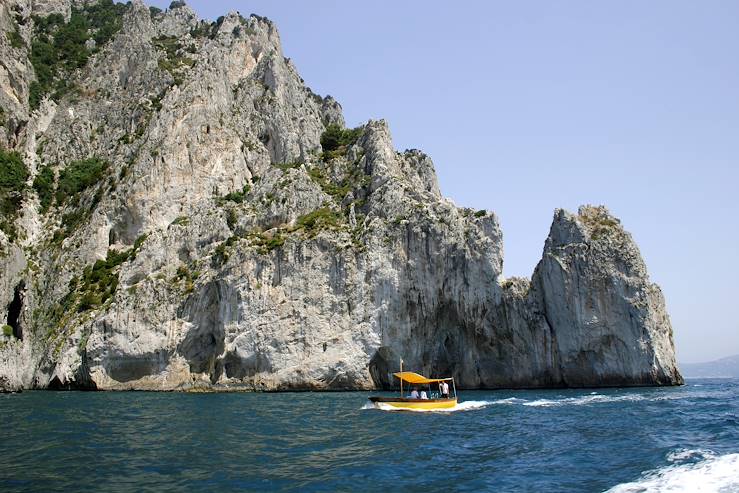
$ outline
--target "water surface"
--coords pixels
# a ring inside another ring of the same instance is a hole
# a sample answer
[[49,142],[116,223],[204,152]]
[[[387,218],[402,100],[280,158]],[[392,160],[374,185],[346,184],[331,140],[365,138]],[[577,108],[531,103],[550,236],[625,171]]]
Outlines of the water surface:
[[0,445],[0,491],[350,491],[662,491],[674,486],[681,491],[739,491],[739,380],[690,380],[684,388],[460,392],[464,410],[426,413],[367,409],[368,392],[322,393],[230,394],[31,392],[0,396],[4,432]]

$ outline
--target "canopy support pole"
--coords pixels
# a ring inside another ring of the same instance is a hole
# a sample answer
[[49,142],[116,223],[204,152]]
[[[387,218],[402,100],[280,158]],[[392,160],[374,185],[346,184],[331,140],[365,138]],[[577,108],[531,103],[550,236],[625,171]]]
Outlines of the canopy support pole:
[[[404,379],[400,378],[400,396],[402,399],[403,395],[403,386],[402,384],[403,380]],[[404,372],[403,371],[403,361],[401,356],[400,361],[400,373]]]
[[454,398],[457,398],[457,394],[455,382],[453,377],[452,376],[452,381],[454,394]]

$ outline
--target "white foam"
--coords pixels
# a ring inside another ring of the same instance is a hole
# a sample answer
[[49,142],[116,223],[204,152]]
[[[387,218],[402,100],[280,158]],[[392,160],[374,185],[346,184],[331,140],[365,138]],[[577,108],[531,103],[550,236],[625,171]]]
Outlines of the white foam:
[[668,458],[671,462],[700,459],[698,462],[680,463],[645,472],[637,481],[616,485],[605,493],[629,493],[686,492],[705,493],[709,492],[724,493],[739,491],[739,454],[715,455],[709,451],[699,450],[681,450],[670,454]]
[[644,396],[638,394],[620,395],[609,395],[591,394],[586,396],[557,399],[539,399],[532,401],[523,402],[523,406],[542,407],[552,407],[568,405],[584,405],[598,403],[629,401],[638,401],[645,400]]
[[449,411],[460,411],[480,409],[485,408],[492,403],[489,401],[464,401],[459,403],[454,407],[449,409]]
[[683,393],[676,393],[659,395],[651,394],[646,395],[633,393],[618,395],[606,395],[594,393],[577,397],[573,397],[556,399],[539,399],[531,401],[523,401],[521,405],[536,407],[550,407],[570,405],[585,405],[602,403],[621,402],[633,402],[644,401],[653,402],[667,400],[676,400],[683,399],[688,397],[695,398],[709,397],[709,394],[693,394],[689,396]]
[[[644,401],[651,402],[692,398],[715,397],[716,394],[707,393],[701,394],[687,394],[683,392],[675,392],[664,394],[649,393],[645,394],[635,393],[603,395],[596,392],[590,392],[589,394],[576,397],[566,397],[550,399],[543,399],[529,400],[513,397],[489,401],[465,401],[452,408],[437,410],[414,410],[422,412],[446,412],[481,408],[490,405],[520,405],[532,407],[545,407],[576,406],[620,402],[635,402]],[[368,403],[361,409],[381,409],[372,403]],[[386,405],[384,410],[405,410]],[[473,403],[485,403],[480,405]]]
[[499,404],[505,405],[522,404],[526,402],[528,402],[523,399],[521,399],[514,397],[510,397],[512,398],[501,399],[489,402],[492,404],[501,405]]
[[478,409],[481,409],[493,403],[489,401],[463,401],[454,406],[455,407],[440,409],[420,409],[398,408],[385,403],[379,403],[368,402],[361,408],[362,410],[369,409],[375,409],[385,411],[401,411],[442,413],[446,413],[460,411],[466,411]]
[[696,461],[708,458],[712,458],[716,456],[712,451],[703,449],[678,449],[678,450],[671,452],[667,455],[667,460],[672,463],[684,463],[688,461],[696,462]]

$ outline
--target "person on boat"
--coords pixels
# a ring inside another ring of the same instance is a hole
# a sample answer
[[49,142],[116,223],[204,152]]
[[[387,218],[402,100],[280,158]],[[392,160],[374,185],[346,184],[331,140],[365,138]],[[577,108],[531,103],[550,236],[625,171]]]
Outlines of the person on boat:
[[413,388],[410,394],[409,398],[416,399],[417,399],[420,397],[416,388]]
[[443,398],[449,398],[449,386],[447,382],[443,381],[440,384],[440,388],[441,394]]
[[428,398],[427,394],[425,390],[422,390],[420,393],[420,399],[425,400],[423,399],[427,400]]

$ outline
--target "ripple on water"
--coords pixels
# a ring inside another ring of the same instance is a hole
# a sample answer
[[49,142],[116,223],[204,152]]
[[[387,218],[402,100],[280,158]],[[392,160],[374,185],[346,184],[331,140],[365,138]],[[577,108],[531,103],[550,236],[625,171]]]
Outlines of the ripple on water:
[[0,491],[100,490],[115,491],[345,491],[361,489],[447,491],[450,485],[461,491],[658,491],[681,482],[695,486],[699,474],[709,478],[713,488],[736,489],[729,472],[736,471],[739,448],[739,387],[733,382],[700,380],[699,385],[665,389],[622,389],[474,392],[462,392],[458,408],[440,412],[374,412],[365,410],[368,393],[208,394],[204,395],[131,393],[28,392],[0,399],[0,412],[4,416],[0,468]]

